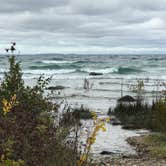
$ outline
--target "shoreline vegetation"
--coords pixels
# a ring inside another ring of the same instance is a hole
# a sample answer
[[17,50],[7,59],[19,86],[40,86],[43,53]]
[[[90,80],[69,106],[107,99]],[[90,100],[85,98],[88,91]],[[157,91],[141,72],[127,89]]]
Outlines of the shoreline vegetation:
[[[98,118],[96,113],[83,106],[80,108],[71,109],[70,105],[66,104],[62,111],[59,113],[60,106],[54,102],[54,91],[67,88],[62,86],[49,86],[50,78],[45,78],[42,74],[33,87],[25,86],[19,62],[16,62],[15,56],[9,56],[9,71],[4,73],[4,78],[0,85],[0,158],[0,166],[71,166],[108,165],[114,165],[118,164],[125,165],[130,165],[135,164],[148,166],[149,165],[159,164],[164,166],[166,162],[166,95],[165,93],[150,104],[144,102],[144,84],[143,80],[138,80],[136,84],[130,88],[136,93],[136,97],[128,96],[123,96],[123,92],[121,92],[122,96],[117,102],[117,104],[114,109],[110,108],[108,112],[109,118]],[[148,129],[150,134],[137,137],[132,137],[127,139],[127,142],[135,148],[137,155],[133,156],[126,156],[110,155],[113,153],[107,153],[107,155],[101,155],[92,160],[91,153],[90,155],[91,146],[95,143],[97,135],[100,130],[104,132],[106,130],[105,125],[107,123],[113,123],[114,120],[114,125],[122,125],[124,129]],[[82,119],[86,120],[90,118],[93,122],[93,126],[89,129],[82,130],[86,127],[81,122]],[[78,140],[84,136],[86,137],[85,141],[80,143]],[[52,92],[45,95],[45,90],[49,90]],[[15,44],[13,44],[12,47],[14,53]]]

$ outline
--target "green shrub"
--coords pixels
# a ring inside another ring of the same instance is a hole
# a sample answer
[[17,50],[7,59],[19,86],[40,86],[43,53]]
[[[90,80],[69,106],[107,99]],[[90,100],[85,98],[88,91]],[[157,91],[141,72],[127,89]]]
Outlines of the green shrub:
[[76,161],[76,155],[70,147],[64,144],[66,135],[69,129],[62,125],[57,127],[54,126],[54,119],[50,115],[51,111],[58,112],[58,106],[52,103],[47,96],[45,98],[44,92],[45,88],[51,79],[46,79],[42,76],[38,79],[37,83],[34,87],[25,86],[22,78],[22,74],[20,66],[20,63],[17,63],[14,56],[11,56],[9,59],[10,66],[9,71],[5,73],[4,79],[1,85],[0,92],[0,101],[4,100],[2,99],[10,100],[12,95],[16,95],[17,105],[13,106],[11,110],[5,116],[3,113],[3,104],[1,101],[0,104],[0,156],[5,156],[6,160],[5,162],[23,161],[24,165],[31,166],[63,166],[71,166],[75,165]]

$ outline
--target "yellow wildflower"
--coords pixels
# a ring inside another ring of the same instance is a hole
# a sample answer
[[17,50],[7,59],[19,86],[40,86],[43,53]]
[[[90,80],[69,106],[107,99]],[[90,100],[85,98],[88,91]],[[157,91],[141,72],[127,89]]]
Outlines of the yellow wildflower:
[[106,118],[106,122],[110,122],[110,119],[112,118],[108,117]]
[[78,166],[82,166],[83,162],[86,161],[87,157],[87,155],[86,154],[82,154],[80,157],[79,161],[78,162]]
[[12,110],[12,108],[18,104],[18,102],[16,100],[16,94],[15,93],[12,97],[11,95],[11,100],[9,101],[5,99],[2,100],[3,107],[3,111],[4,115],[5,115]]
[[103,132],[106,131],[105,124],[105,123],[110,121],[110,118],[97,118],[97,116],[95,112],[91,112],[92,117],[93,121],[93,128],[92,132],[88,138],[87,138],[86,142],[86,146],[84,150],[84,152],[80,157],[78,162],[78,166],[82,166],[87,162],[89,155],[90,149],[91,151],[91,146],[95,143],[97,134],[99,130],[102,130]]
[[106,130],[106,129],[103,125],[101,128],[104,133]]

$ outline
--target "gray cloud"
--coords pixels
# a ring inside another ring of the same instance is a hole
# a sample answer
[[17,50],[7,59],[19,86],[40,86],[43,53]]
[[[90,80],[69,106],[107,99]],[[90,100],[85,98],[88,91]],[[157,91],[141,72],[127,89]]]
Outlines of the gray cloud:
[[14,12],[31,11],[36,11],[36,10],[38,11],[43,9],[52,7],[63,6],[67,4],[68,4],[69,0],[1,0],[0,2],[1,6],[0,4],[0,10],[1,8],[0,13],[6,12],[5,13],[11,12],[9,13]]
[[78,52],[80,51],[95,52],[99,51],[104,52],[133,52],[138,51],[142,52],[147,51],[151,52],[156,50],[160,52],[164,50],[166,43],[166,0],[124,0],[95,0],[91,1],[87,0],[11,0],[0,0],[0,23],[1,45],[3,46],[7,43],[13,40],[17,42],[23,52],[33,52]]

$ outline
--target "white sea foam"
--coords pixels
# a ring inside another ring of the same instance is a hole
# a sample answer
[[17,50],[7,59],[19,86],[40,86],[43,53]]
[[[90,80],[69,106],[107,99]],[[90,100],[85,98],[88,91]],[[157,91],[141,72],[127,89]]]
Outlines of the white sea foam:
[[49,64],[61,64],[70,63],[68,64],[73,63],[76,61],[70,61],[60,60],[62,61],[58,60],[43,60],[42,63]]
[[64,74],[71,73],[75,72],[75,69],[67,69],[55,70],[51,70],[47,69],[49,70],[24,70],[23,73],[28,74],[39,75],[44,74],[49,75],[60,74]]
[[0,69],[0,73],[4,73],[6,71],[4,69]]

